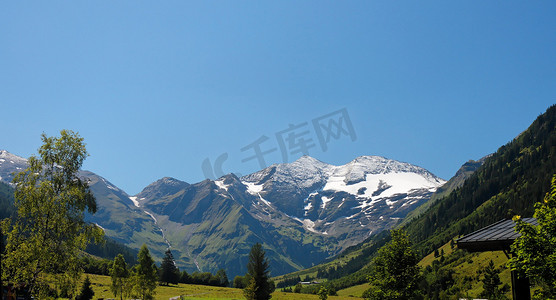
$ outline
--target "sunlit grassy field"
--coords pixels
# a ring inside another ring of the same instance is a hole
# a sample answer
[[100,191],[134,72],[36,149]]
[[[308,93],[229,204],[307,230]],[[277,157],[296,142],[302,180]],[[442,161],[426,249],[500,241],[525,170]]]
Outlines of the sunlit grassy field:
[[[155,299],[160,300],[167,300],[173,297],[182,296],[186,299],[217,299],[219,300],[244,299],[242,290],[231,288],[205,286],[199,285],[180,284],[167,287],[165,286],[157,286]],[[107,276],[93,275],[89,275],[95,293],[93,299],[105,298],[115,298],[110,290],[111,279]],[[320,298],[316,295],[301,294],[274,292],[271,299],[280,300],[316,300]],[[331,296],[327,299],[336,300],[361,299],[355,297],[342,294],[344,296]]]
[[371,286],[367,283],[363,284],[354,286],[341,290],[337,291],[338,295],[344,297],[350,297],[350,299],[357,299],[352,297],[361,297],[364,291],[366,291]]

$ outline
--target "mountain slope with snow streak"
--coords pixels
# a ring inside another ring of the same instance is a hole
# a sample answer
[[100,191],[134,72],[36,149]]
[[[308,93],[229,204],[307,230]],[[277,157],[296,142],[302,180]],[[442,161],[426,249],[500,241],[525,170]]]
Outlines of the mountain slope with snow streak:
[[[144,242],[159,260],[170,246],[177,265],[187,271],[215,272],[223,267],[230,276],[245,274],[245,264],[251,246],[258,242],[263,244],[273,268],[273,274],[277,275],[309,267],[364,240],[370,235],[395,226],[412,210],[428,200],[430,196],[444,181],[421,167],[377,156],[362,156],[342,166],[327,164],[309,156],[304,156],[291,163],[277,164],[241,178],[230,173],[216,180],[205,180],[193,185],[168,176],[156,181],[132,197],[102,177],[87,171],[80,171],[80,176],[87,179],[97,200],[98,212],[86,219],[103,227],[106,235],[137,250]],[[9,172],[26,168],[26,160],[2,150],[0,157],[0,180],[10,181]]]
[[[148,244],[150,249],[157,260],[162,258],[167,247],[168,247],[161,232],[155,221],[143,210],[138,208],[135,202],[135,198],[131,197],[106,179],[92,172],[84,170],[79,170],[79,177],[88,182],[90,189],[96,198],[97,208],[97,212],[92,215],[86,212],[85,217],[86,221],[99,225],[104,231],[107,236],[134,249],[139,249],[143,243]],[[19,172],[23,171],[28,167],[27,159],[18,156],[4,150],[0,150],[0,180],[9,184],[13,178],[13,172]]]
[[[339,166],[329,165],[307,156],[303,156],[295,162],[288,164],[277,164],[255,173],[242,177],[242,182],[250,193],[254,195],[260,195],[278,207],[284,207],[286,212],[291,215],[300,218],[306,215],[307,207],[318,207],[307,202],[319,195],[344,192],[356,198],[360,204],[366,207],[369,203],[392,198],[399,198],[404,195],[408,196],[433,192],[446,182],[428,171],[420,167],[378,156],[362,156],[344,165]],[[319,199],[324,209],[330,199],[325,196]]]
[[249,193],[260,196],[298,222],[309,232],[339,238],[341,245],[350,245],[365,239],[369,234],[378,232],[391,227],[412,210],[428,200],[433,192],[446,181],[418,166],[378,156],[362,156],[344,165],[336,166],[324,163],[306,155],[291,164],[278,164],[241,178]]

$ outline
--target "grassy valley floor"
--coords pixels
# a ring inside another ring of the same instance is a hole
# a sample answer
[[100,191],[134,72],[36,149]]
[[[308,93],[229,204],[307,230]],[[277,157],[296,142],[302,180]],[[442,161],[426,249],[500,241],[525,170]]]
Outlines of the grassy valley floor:
[[[244,299],[242,290],[233,288],[217,287],[183,284],[168,286],[158,286],[156,290],[156,294],[154,298],[158,300],[166,300],[178,296],[184,296],[185,299],[217,299],[219,300]],[[115,298],[110,290],[111,280],[109,276],[93,275],[89,275],[94,292],[94,299],[104,298],[105,299]],[[320,298],[316,295],[277,292],[272,294],[272,299],[277,300],[316,300]],[[328,296],[330,300],[362,299],[348,295],[351,293],[341,293],[339,296]]]

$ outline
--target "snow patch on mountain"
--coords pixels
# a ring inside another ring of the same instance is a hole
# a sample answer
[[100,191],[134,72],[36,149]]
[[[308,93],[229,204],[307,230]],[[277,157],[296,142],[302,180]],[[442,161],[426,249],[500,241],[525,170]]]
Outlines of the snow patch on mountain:
[[261,202],[268,206],[272,208],[271,202],[265,199],[261,196],[261,191],[263,191],[263,186],[261,183],[260,185],[253,182],[242,181],[242,182],[246,187],[249,194],[253,195],[258,197],[260,201]]
[[157,223],[157,220],[153,214],[147,211],[143,211],[152,218],[155,223]]
[[324,235],[328,235],[328,233],[326,231],[322,232],[317,231],[315,228],[316,225],[315,222],[309,219],[302,219],[295,217],[291,216],[287,216],[298,222],[302,224],[304,229],[311,232]]
[[263,189],[263,185],[261,184],[259,185],[253,182],[242,181],[242,183],[246,186],[247,190],[250,194],[255,195],[259,194]]
[[308,219],[307,219],[302,220],[302,221],[304,228],[312,232],[317,233],[317,231],[313,228],[315,227],[315,223],[312,221]]
[[265,199],[259,194],[261,193],[257,193],[258,196],[260,201],[270,207],[272,207],[271,203]]
[[230,185],[228,185],[224,184],[224,179],[219,179],[221,180],[217,180],[213,182],[221,189],[228,191],[228,189]]
[[105,228],[98,224],[99,223],[94,223],[94,224],[105,232],[106,232]]
[[167,244],[168,248],[171,248],[171,244],[170,243],[166,237],[166,236],[163,229],[160,226],[156,218],[153,214],[148,211],[144,210],[144,214],[145,213],[150,216],[153,220],[154,221],[154,225],[158,228],[161,233],[162,237],[166,244]]
[[326,206],[327,203],[331,200],[332,200],[332,199],[325,196],[323,196],[321,197],[322,203],[321,208],[324,210]]
[[[445,181],[426,177],[416,173],[403,172],[392,172],[394,173],[378,174],[367,174],[364,181],[362,181],[352,184],[346,184],[346,176],[331,176],[328,180],[323,188],[323,191],[331,190],[332,191],[341,191],[361,197],[369,198],[373,200],[380,198],[390,197],[399,194],[406,193],[412,190],[423,189],[437,188],[442,185]],[[381,187],[381,182],[385,183],[390,186],[381,193],[377,195],[372,194]]]
[[306,217],[308,213],[311,209],[312,207],[312,202],[308,202],[304,208],[304,214]]
[[309,219],[303,219],[301,222],[303,223],[303,227],[307,230],[311,232],[324,235],[328,235],[328,233],[326,231],[322,232],[320,232],[315,229],[315,222]]
[[137,199],[137,196],[129,196],[129,198],[133,203],[136,207],[140,207],[139,202]]
[[118,192],[120,191],[120,189],[116,187],[104,179],[105,178],[100,177],[100,178],[105,184],[107,188]]

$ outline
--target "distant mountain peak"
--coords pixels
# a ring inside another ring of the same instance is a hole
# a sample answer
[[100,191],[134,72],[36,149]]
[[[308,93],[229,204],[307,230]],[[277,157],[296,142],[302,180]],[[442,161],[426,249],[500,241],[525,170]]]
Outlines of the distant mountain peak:
[[233,173],[229,173],[217,179],[216,181],[221,181],[225,183],[226,184],[230,184],[234,182],[240,182],[240,180],[237,176],[237,175]]
[[0,150],[0,180],[10,184],[13,178],[15,173],[21,172],[27,168],[27,162],[28,160],[22,157],[13,154],[5,150]]
[[308,155],[304,155],[300,157],[293,163],[311,163],[324,164],[324,163],[317,159]]
[[189,186],[190,184],[186,182],[170,177],[164,177],[150,184],[142,190],[139,194],[134,196],[138,199],[147,199],[158,198],[173,194],[180,190]]
[[187,182],[181,181],[172,177],[164,177],[156,181],[157,182],[162,184],[173,185],[181,185]]
[[354,159],[352,162],[359,162],[369,160],[385,161],[392,160],[385,157],[376,155],[363,155]]
[[[28,160],[24,158],[11,153],[6,150],[0,150],[0,159],[3,159],[7,161],[12,161],[22,163],[26,163],[27,161]],[[0,162],[1,164],[1,160]]]

